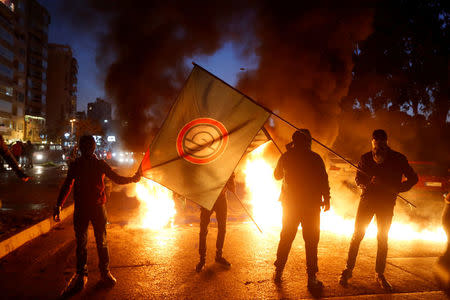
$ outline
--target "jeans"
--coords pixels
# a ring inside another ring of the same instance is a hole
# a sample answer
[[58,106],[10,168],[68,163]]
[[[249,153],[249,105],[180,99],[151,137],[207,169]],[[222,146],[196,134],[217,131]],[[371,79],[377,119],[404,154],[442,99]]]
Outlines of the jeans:
[[317,250],[320,237],[320,207],[311,207],[304,209],[293,209],[283,205],[283,212],[282,229],[280,235],[280,239],[277,251],[277,259],[274,265],[279,269],[284,269],[291,247],[297,233],[299,224],[301,223],[303,237],[305,244],[307,271],[308,275],[315,275],[318,271],[318,263]]
[[99,268],[102,275],[106,274],[109,270],[109,254],[106,236],[106,231],[107,217],[105,205],[94,205],[94,206],[79,208],[81,207],[76,207],[74,213],[74,226],[76,241],[77,273],[86,275],[88,274],[87,265],[87,238],[89,221],[93,226],[99,260]]
[[199,247],[199,254],[202,259],[206,256],[206,239],[208,232],[208,226],[210,222],[210,218],[213,212],[215,212],[218,225],[218,232],[217,236],[216,245],[217,255],[221,257],[224,243],[225,235],[226,231],[227,211],[227,200],[225,195],[220,195],[213,207],[211,211],[208,210],[202,207],[201,209],[200,222]]
[[388,235],[393,216],[394,206],[390,203],[385,205],[376,203],[374,204],[364,200],[361,200],[359,204],[355,221],[355,229],[351,241],[348,254],[347,264],[346,268],[350,271],[354,269],[359,248],[361,242],[364,237],[367,227],[370,223],[374,215],[376,216],[377,226],[377,239],[378,243],[376,261],[376,272],[379,274],[383,274],[385,270],[388,248]]

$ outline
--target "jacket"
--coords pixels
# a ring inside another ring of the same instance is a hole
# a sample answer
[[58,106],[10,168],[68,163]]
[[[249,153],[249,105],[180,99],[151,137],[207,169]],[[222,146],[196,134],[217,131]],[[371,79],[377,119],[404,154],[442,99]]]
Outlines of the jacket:
[[133,182],[133,177],[127,177],[121,176],[114,172],[111,168],[105,161],[97,159],[95,155],[90,156],[82,156],[75,159],[69,166],[67,176],[61,188],[57,201],[57,206],[63,206],[63,205],[71,191],[73,185],[74,189],[74,198],[75,208],[96,205],[102,205],[106,203],[106,197],[104,179],[105,175],[117,184],[127,184]]
[[[396,197],[399,192],[405,192],[411,189],[418,181],[418,176],[409,164],[406,157],[402,154],[391,149],[388,149],[384,162],[378,165],[373,159],[372,152],[368,152],[362,155],[358,165],[359,170],[357,172],[355,180],[358,186],[362,189],[361,198],[363,200],[380,202],[385,203],[395,204]],[[402,182],[403,175],[407,180]],[[374,176],[375,180],[371,180]]]
[[278,162],[274,172],[274,177],[278,180],[283,179],[283,186],[280,199],[283,204],[291,205],[299,207],[319,207],[324,203],[329,205],[330,199],[330,191],[328,177],[323,160],[318,154],[308,149],[292,147],[288,148],[287,152],[283,153]]

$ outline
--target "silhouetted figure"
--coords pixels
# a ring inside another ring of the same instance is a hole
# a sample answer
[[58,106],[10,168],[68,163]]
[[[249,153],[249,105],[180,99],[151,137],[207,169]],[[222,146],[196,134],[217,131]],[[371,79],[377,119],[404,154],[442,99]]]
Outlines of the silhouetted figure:
[[302,129],[295,132],[292,137],[293,142],[287,145],[287,152],[281,155],[274,172],[274,177],[278,180],[283,179],[283,186],[280,198],[283,209],[283,223],[277,253],[277,258],[274,264],[276,266],[275,281],[280,283],[282,275],[291,247],[292,243],[296,236],[299,224],[301,223],[303,237],[305,244],[308,281],[308,289],[313,290],[322,289],[323,285],[316,277],[318,270],[317,259],[317,251],[320,235],[320,216],[321,206],[326,212],[330,207],[330,195],[328,177],[322,158],[316,153],[311,150],[311,136],[309,130]]
[[82,155],[74,160],[69,166],[67,176],[60,191],[54,213],[54,218],[56,222],[60,221],[60,210],[74,185],[74,212],[73,219],[77,248],[76,247],[77,267],[76,273],[72,278],[65,292],[66,293],[76,292],[84,288],[87,281],[88,272],[87,267],[87,236],[89,221],[93,226],[99,260],[99,267],[102,280],[102,283],[108,286],[113,286],[116,282],[109,269],[109,255],[106,237],[106,231],[107,217],[105,204],[106,200],[104,180],[105,175],[117,184],[126,184],[139,181],[141,176],[138,171],[133,177],[124,177],[117,174],[102,160],[97,159],[94,153],[96,145],[93,137],[89,135],[80,137],[79,146]]
[[25,174],[19,166],[16,160],[10,151],[4,140],[2,135],[0,135],[0,155],[12,169],[19,178],[23,181],[28,181],[30,177]]
[[[392,291],[392,287],[386,279],[384,275],[388,248],[388,234],[392,221],[396,200],[398,193],[408,191],[417,183],[418,179],[417,175],[409,164],[407,159],[404,155],[389,148],[387,144],[387,135],[384,130],[378,129],[373,132],[372,137],[372,151],[365,153],[360,160],[356,177],[356,182],[362,191],[355,221],[355,228],[350,245],[349,249],[346,269],[342,273],[339,281],[342,286],[346,287],[349,280],[352,276],[360,243],[364,237],[366,229],[375,214],[377,221],[377,236],[378,244],[376,262],[376,279],[380,286],[387,291]],[[402,181],[402,176],[406,177],[407,181]]]
[[445,201],[442,219],[442,224],[447,236],[447,247],[445,253],[439,258],[435,267],[435,275],[438,282],[440,286],[449,297],[450,295],[450,194],[448,191],[444,201]]
[[25,159],[25,163],[24,168],[33,168],[33,159],[34,147],[31,142],[31,141],[28,140],[23,149],[23,155]]
[[16,141],[11,147],[11,152],[15,158],[18,163],[19,161],[19,164],[23,153],[23,143],[20,141]]
[[235,175],[233,172],[226,185],[220,194],[211,211],[201,207],[200,223],[199,246],[199,250],[200,260],[196,267],[196,271],[200,272],[205,265],[206,253],[206,239],[208,231],[208,227],[212,213],[215,211],[218,229],[216,244],[216,254],[215,261],[220,264],[230,268],[231,264],[223,256],[222,252],[225,238],[227,217],[227,197],[226,193],[227,189],[231,191],[235,192]]

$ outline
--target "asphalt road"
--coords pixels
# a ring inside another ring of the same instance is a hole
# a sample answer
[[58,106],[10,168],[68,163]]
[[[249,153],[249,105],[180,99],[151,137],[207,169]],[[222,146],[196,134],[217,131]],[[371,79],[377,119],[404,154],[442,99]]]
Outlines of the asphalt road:
[[[268,229],[261,235],[253,224],[240,220],[238,206],[233,207],[232,219],[229,223],[223,255],[233,264],[229,270],[214,263],[216,228],[215,223],[211,224],[207,242],[208,248],[206,269],[199,274],[194,271],[198,258],[198,211],[193,211],[190,205],[185,217],[174,227],[157,230],[150,230],[130,227],[138,212],[138,206],[135,198],[128,198],[122,193],[112,193],[111,200],[108,204],[109,218],[108,233],[111,261],[111,270],[119,282],[113,289],[103,289],[98,287],[99,276],[95,243],[90,229],[88,243],[89,281],[85,290],[73,299],[288,299],[312,298],[306,287],[306,282],[304,246],[300,230],[293,245],[281,286],[275,285],[272,279],[274,269],[273,265],[279,236],[279,228]],[[416,241],[403,242],[391,240],[386,275],[394,287],[394,294],[386,294],[377,284],[374,278],[376,239],[365,239],[362,244],[353,278],[348,288],[339,287],[338,277],[344,266],[350,238],[322,231],[319,247],[319,269],[318,278],[324,282],[325,288],[322,296],[343,299],[353,298],[362,299],[447,299],[435,283],[432,269],[437,258],[444,249],[444,243]],[[49,233],[38,238],[0,260],[0,299],[56,299],[75,270],[75,245],[72,224],[70,218]],[[178,213],[183,216],[184,211]]]
[[[56,202],[56,196],[67,171],[67,167],[63,165],[40,166],[36,165],[35,168],[24,170],[32,179],[25,183],[18,179],[12,171],[0,171],[0,241],[23,229],[44,219],[50,215]],[[72,202],[71,197],[68,202]]]

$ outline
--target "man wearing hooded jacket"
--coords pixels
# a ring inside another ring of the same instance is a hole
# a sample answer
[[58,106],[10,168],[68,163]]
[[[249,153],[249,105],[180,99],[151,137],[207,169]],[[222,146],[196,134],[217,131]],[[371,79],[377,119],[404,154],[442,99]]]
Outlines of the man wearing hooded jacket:
[[[404,155],[389,148],[387,144],[387,135],[385,131],[381,129],[376,129],[372,135],[372,151],[363,154],[358,165],[358,169],[356,177],[356,182],[362,191],[355,221],[355,228],[350,245],[348,255],[346,269],[342,272],[339,282],[342,286],[346,287],[350,278],[352,277],[352,272],[355,265],[359,246],[365,234],[365,230],[370,223],[374,215],[377,217],[377,227],[378,231],[377,236],[378,243],[376,261],[376,279],[380,286],[387,291],[392,291],[392,287],[383,274],[385,270],[388,246],[388,234],[391,224],[396,200],[398,193],[410,190],[418,181],[417,175],[411,167]],[[402,182],[403,175],[407,180]]]
[[308,278],[308,288],[314,290],[321,289],[324,285],[315,277],[318,271],[317,260],[317,251],[320,234],[320,216],[321,206],[326,212],[330,207],[330,193],[327,173],[322,158],[316,153],[311,150],[311,143],[312,139],[309,130],[305,129],[300,129],[293,134],[292,138],[293,142],[287,145],[287,152],[282,155],[277,164],[274,174],[275,179],[279,180],[283,179],[283,185],[282,192],[280,197],[283,209],[283,223],[277,253],[277,258],[274,264],[276,266],[275,281],[280,282],[281,278],[290,250],[292,243],[295,238],[299,225],[301,222],[303,238],[305,242],[306,259]]

